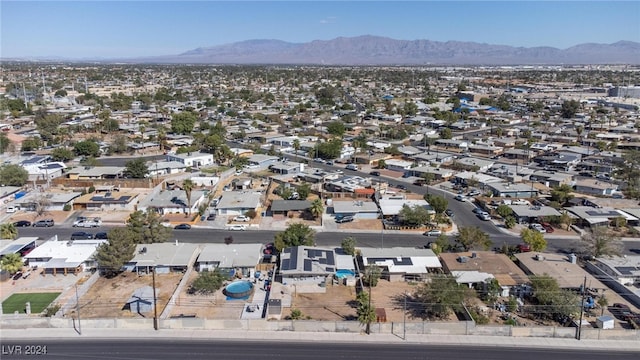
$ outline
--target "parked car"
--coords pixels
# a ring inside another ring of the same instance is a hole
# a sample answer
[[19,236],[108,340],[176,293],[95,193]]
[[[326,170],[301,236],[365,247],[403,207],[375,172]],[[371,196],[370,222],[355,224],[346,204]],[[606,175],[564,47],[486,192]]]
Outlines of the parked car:
[[445,214],[450,217],[453,217],[454,215],[453,211],[450,209],[446,209]]
[[474,189],[474,190],[471,191],[467,193],[467,196],[475,196],[480,195],[480,191]]
[[536,223],[533,223],[529,225],[529,229],[531,229],[537,231],[541,233],[546,233],[546,231],[544,227],[540,224]]
[[343,216],[345,217],[337,218],[336,218],[335,222],[338,223],[345,223],[349,222],[354,221],[354,217],[352,216]]
[[455,200],[460,201],[466,201],[466,197],[460,194],[454,197]]
[[78,227],[89,228],[100,227],[102,223],[101,220],[97,219],[86,219],[88,220],[81,221],[74,223],[73,227]]
[[233,218],[234,223],[235,222],[249,222],[251,219],[248,217],[244,215],[240,215]]
[[350,163],[351,164],[349,164],[344,168],[348,170],[358,171],[359,169],[358,165]]
[[520,244],[516,246],[518,247],[517,248],[518,252],[522,253],[527,252],[531,252],[532,250],[530,245],[526,244]]
[[212,213],[208,215],[206,219],[208,221],[212,221],[216,219],[216,214],[214,213]]
[[313,161],[317,163],[324,163],[324,160],[321,158],[314,158]]
[[175,229],[180,230],[187,230],[191,229],[191,225],[184,223],[177,225],[173,228]]
[[475,214],[480,214],[486,211],[484,211],[484,210],[478,207],[476,207],[471,211]]
[[380,176],[380,172],[378,171],[371,171],[369,174],[373,176]]
[[21,210],[20,206],[10,206],[6,208],[6,213],[14,213]]
[[326,165],[333,166],[334,164],[334,162],[330,160],[326,161],[326,163],[325,161]]
[[15,222],[12,224],[16,227],[28,227],[32,226],[32,223],[30,221],[24,220],[20,220]]
[[40,220],[35,222],[32,226],[35,227],[50,227],[54,226],[54,220],[52,219],[46,219],[44,220]]
[[17,280],[21,278],[22,278],[23,274],[22,272],[18,272],[13,276],[12,280]]
[[77,216],[73,224],[74,228],[75,227],[80,223],[81,223],[85,221],[89,219],[88,218],[83,216],[79,216],[78,218]]
[[78,240],[89,239],[93,239],[93,234],[86,232],[75,232],[71,234],[71,240]]
[[442,231],[441,230],[434,229],[427,231],[422,235],[426,236],[438,236],[442,235]]
[[407,189],[406,185],[402,184],[397,184],[395,187],[402,190],[407,190]]
[[246,230],[246,225],[235,224],[228,227],[228,230],[235,231],[242,231]]
[[99,232],[95,234],[94,239],[108,239],[108,233],[106,232]]
[[540,224],[544,229],[547,233],[552,233],[554,232],[554,228],[552,227],[550,223],[544,222]]

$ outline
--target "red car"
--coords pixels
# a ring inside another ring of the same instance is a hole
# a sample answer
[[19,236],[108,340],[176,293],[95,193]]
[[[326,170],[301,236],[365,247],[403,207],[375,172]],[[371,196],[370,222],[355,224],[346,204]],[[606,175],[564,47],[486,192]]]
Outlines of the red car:
[[531,252],[532,250],[530,245],[526,244],[520,244],[516,246],[519,252],[523,253],[527,252]]
[[554,228],[552,227],[550,223],[544,222],[543,221],[540,225],[544,228],[547,233],[552,233],[554,232]]

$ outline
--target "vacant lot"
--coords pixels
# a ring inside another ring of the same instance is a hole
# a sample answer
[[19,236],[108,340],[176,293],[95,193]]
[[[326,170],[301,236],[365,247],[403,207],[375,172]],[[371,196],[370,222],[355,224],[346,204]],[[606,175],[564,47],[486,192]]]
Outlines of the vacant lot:
[[51,292],[47,293],[17,293],[12,295],[2,303],[3,314],[12,314],[16,312],[22,313],[26,313],[26,308],[25,304],[29,302],[31,306],[31,313],[36,314],[40,313],[50,305],[60,294],[59,292]]
[[[80,300],[81,312],[82,317],[87,318],[124,318],[139,317],[139,314],[122,309],[137,288],[153,285],[152,275],[138,275],[135,273],[127,272],[110,279],[101,277]],[[182,273],[172,273],[170,274],[156,274],[156,280],[157,302],[158,316],[162,312],[180,281],[183,275]],[[144,314],[151,316],[153,314]]]
[[[299,309],[302,313],[304,318],[308,317],[314,320],[336,321],[353,320],[357,320],[355,298],[356,300],[356,291],[354,287],[334,285],[335,286],[328,286],[325,293],[298,293],[293,296],[291,309]],[[283,318],[290,315],[290,310],[283,310]]]

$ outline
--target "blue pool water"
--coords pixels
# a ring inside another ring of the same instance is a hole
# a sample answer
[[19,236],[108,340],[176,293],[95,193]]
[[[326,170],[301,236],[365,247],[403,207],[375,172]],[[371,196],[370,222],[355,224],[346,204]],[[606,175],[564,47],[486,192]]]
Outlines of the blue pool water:
[[244,280],[240,280],[231,283],[224,288],[224,294],[229,297],[238,299],[240,298],[244,298],[250,295],[253,290],[253,285],[251,282]]
[[336,277],[339,278],[351,277],[355,276],[355,272],[352,270],[337,270],[336,273]]

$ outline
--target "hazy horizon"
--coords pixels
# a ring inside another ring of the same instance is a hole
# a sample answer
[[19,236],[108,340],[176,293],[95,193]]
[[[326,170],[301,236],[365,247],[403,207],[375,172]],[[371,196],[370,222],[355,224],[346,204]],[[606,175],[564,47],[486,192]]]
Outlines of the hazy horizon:
[[100,1],[3,1],[0,28],[2,32],[0,54],[2,58],[26,58],[98,59],[146,57],[179,54],[193,49],[259,39],[272,39],[295,43],[370,35],[402,40],[463,41],[520,47],[548,46],[563,49],[583,43],[611,44],[620,41],[640,42],[640,2],[571,1],[565,2],[412,1],[404,2],[378,1],[197,1],[193,2],[155,1],[104,2]]

